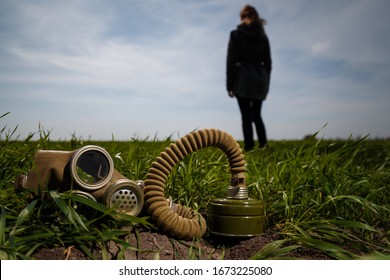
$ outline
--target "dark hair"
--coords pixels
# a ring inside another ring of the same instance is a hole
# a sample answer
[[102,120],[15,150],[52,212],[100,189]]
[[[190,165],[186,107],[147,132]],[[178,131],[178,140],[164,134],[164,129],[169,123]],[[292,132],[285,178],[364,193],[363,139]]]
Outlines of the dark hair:
[[253,23],[256,22],[260,23],[261,25],[265,25],[266,23],[266,21],[260,17],[257,11],[253,6],[249,5],[245,5],[241,10],[240,12],[240,16],[241,20],[244,24],[248,24],[248,25]]

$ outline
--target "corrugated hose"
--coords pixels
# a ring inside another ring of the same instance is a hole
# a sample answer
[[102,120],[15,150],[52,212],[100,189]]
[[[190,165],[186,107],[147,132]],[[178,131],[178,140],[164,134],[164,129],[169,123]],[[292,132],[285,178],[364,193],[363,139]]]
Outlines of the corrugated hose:
[[229,134],[223,131],[216,129],[206,129],[202,130],[198,130],[188,134],[170,145],[158,156],[149,169],[146,177],[144,190],[145,200],[145,207],[157,225],[172,236],[181,239],[189,240],[195,237],[202,237],[206,231],[207,226],[204,217],[190,208],[179,204],[172,204],[165,196],[164,192],[166,181],[172,170],[176,165],[188,155],[194,152],[207,147],[216,147],[222,150],[226,154],[229,164],[231,176],[231,185],[228,189],[228,198],[239,199],[248,199],[248,192],[246,187],[245,176],[246,169],[244,156],[242,150],[236,140]]

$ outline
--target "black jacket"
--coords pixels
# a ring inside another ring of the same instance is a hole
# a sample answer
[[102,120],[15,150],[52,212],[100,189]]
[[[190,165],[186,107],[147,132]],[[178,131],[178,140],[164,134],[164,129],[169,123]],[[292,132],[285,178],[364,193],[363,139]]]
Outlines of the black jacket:
[[270,75],[272,67],[271,55],[268,37],[265,33],[263,27],[260,23],[255,23],[251,25],[240,24],[235,30],[231,31],[229,41],[227,58],[226,83],[227,91],[233,91],[236,96],[244,98],[263,100],[266,98],[268,92]]

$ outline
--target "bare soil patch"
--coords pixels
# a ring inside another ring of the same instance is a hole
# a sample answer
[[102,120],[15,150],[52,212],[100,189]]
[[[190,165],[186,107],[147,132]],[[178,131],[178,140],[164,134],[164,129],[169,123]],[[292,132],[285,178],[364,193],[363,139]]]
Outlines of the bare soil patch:
[[[153,259],[170,260],[202,259],[203,260],[218,260],[222,259],[229,260],[245,260],[251,258],[267,244],[274,241],[278,240],[278,234],[269,232],[259,236],[244,239],[230,238],[230,239],[210,236],[198,242],[175,240],[162,233],[146,231],[142,231],[137,234],[133,231],[123,239],[130,244],[132,248],[128,248],[123,251],[123,245],[111,241],[107,243],[106,249],[105,258],[112,259],[122,258],[128,260],[149,260]],[[68,247],[41,248],[32,255],[33,259],[48,260],[83,260],[92,258],[73,246]],[[307,248],[301,248],[289,253],[286,257],[300,259],[329,259],[329,257],[323,253],[313,249]],[[101,249],[97,248],[92,250],[93,258],[98,259],[103,259],[103,254]]]

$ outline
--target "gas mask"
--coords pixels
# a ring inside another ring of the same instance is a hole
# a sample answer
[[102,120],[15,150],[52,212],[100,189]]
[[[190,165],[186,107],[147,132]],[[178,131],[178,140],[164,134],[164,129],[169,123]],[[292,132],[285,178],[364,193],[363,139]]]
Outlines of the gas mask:
[[98,146],[90,145],[73,151],[38,150],[35,156],[33,166],[28,175],[21,175],[16,178],[15,187],[18,190],[29,190],[39,194],[44,194],[48,191],[53,189],[61,192],[70,190],[77,194],[101,203],[116,210],[136,217],[141,212],[144,202],[143,185],[143,181],[132,181],[125,177],[118,171],[114,167],[113,160],[106,150]]

